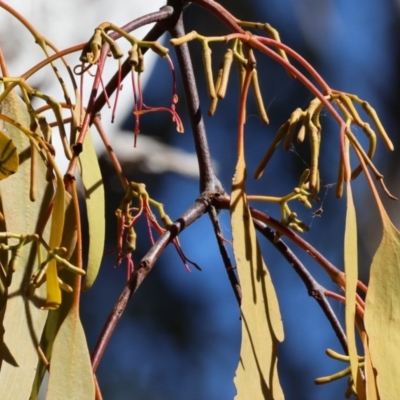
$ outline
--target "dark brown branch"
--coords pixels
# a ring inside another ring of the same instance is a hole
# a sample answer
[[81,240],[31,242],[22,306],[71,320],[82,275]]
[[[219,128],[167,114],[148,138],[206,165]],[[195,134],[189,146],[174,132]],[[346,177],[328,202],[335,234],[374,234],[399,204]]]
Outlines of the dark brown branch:
[[275,232],[265,224],[255,219],[253,221],[256,228],[259,232],[271,242],[289,263],[300,277],[304,283],[308,291],[308,294],[314,298],[317,302],[326,316],[334,331],[345,353],[348,354],[348,348],[346,335],[328,300],[327,299],[325,293],[326,289],[316,281],[306,268],[285,243],[280,239],[275,242]]
[[[260,221],[274,229],[282,235],[285,236],[296,244],[308,254],[325,270],[332,280],[334,282],[343,288],[345,285],[345,274],[337,268],[309,243],[286,226],[273,218],[257,210],[250,208],[250,211],[253,218]],[[213,198],[212,204],[218,209],[229,209],[229,204],[230,200],[228,195]]]
[[[192,131],[194,137],[195,147],[199,165],[200,175],[200,192],[209,192],[222,194],[225,193],[219,180],[216,178],[212,164],[201,108],[191,59],[187,43],[175,47],[175,49],[179,65],[185,93],[189,115],[191,121]],[[185,35],[185,32],[182,18],[182,14],[176,24],[170,31],[171,37],[176,38]]]
[[[345,352],[347,353],[347,340],[342,328],[324,294],[325,289],[315,281],[312,276],[283,241],[274,242],[275,233],[268,226],[274,228],[281,234],[287,237],[304,250],[320,264],[333,280],[337,283],[341,281],[340,276],[344,283],[344,273],[338,269],[332,264],[310,244],[285,226],[271,217],[254,209],[250,209],[256,228],[260,230],[264,236],[272,242],[294,268],[306,285],[310,295],[317,300],[332,326]],[[213,199],[212,206],[217,206],[217,209],[229,209],[229,196],[220,196]]]
[[[152,12],[138,18],[130,22],[122,27],[121,29],[126,32],[130,32],[139,28],[139,27],[147,25],[151,23],[164,21],[164,20],[169,18],[173,14],[174,10],[171,6],[164,6],[158,11]],[[114,40],[120,39],[121,35],[117,32],[111,32],[110,37]],[[148,39],[143,39],[146,40]],[[158,39],[153,39],[156,40]]]
[[213,226],[219,249],[224,265],[228,275],[228,278],[232,287],[235,296],[238,303],[240,307],[241,304],[241,294],[240,285],[232,264],[223,239],[217,212],[216,208],[214,206],[210,206],[209,215]]
[[[131,276],[109,316],[100,335],[92,354],[92,360],[93,372],[96,370],[107,345],[131,297],[151,270],[168,243],[184,229],[207,211],[210,204],[211,199],[225,193],[219,181],[215,176],[209,151],[206,134],[200,108],[198,95],[191,61],[187,45],[185,44],[176,49],[186,94],[188,106],[199,164],[200,172],[200,189],[203,194],[158,240],[142,260],[138,268]],[[180,15],[176,15],[177,10],[175,10],[174,19],[170,20],[176,25],[170,30],[173,37],[184,35],[183,23]],[[155,40],[165,31],[168,21],[163,24],[159,23],[146,35],[145,40]],[[97,112],[105,103],[105,96],[103,92],[94,104],[93,111]],[[117,87],[117,79],[115,75],[105,89],[109,96]],[[122,72],[126,75],[128,71],[123,67]],[[169,13],[165,18],[171,17]],[[172,11],[169,6],[168,12]]]
[[300,236],[284,225],[278,221],[271,217],[257,210],[250,208],[252,217],[256,219],[277,230],[281,234],[285,236],[296,244],[301,248],[308,254],[325,270],[332,280],[334,282],[343,288],[345,285],[345,274],[336,267],[308,242]]
[[237,20],[233,15],[229,13],[226,9],[214,0],[191,0],[191,2],[196,4],[209,11],[215,16],[232,30],[232,31],[240,33],[245,33],[245,31],[238,25]]
[[106,321],[92,354],[92,364],[94,373],[98,366],[107,345],[129,301],[140,285],[152,269],[156,261],[169,243],[182,231],[196,220],[207,212],[210,202],[208,196],[202,196],[179,218],[170,227],[155,243],[141,261],[137,269],[132,274],[129,280],[126,284],[118,300],[114,306]]

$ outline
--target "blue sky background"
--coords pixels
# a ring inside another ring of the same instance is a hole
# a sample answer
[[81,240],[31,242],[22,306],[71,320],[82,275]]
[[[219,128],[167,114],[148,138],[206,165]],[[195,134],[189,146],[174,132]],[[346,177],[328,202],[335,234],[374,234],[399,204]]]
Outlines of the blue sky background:
[[[120,322],[98,370],[98,376],[105,399],[166,400],[231,400],[234,396],[233,376],[238,360],[240,337],[238,311],[214,238],[210,221],[205,217],[184,232],[180,238],[185,254],[203,268],[187,274],[174,248],[168,248],[132,300]],[[395,75],[398,57],[398,10],[394,1],[368,0],[364,2],[337,0],[278,0],[262,1],[249,0],[232,5],[227,1],[221,2],[239,18],[267,22],[279,30],[283,42],[291,46],[311,62],[332,87],[359,95],[374,106],[395,143],[398,122],[395,117],[397,79]],[[287,400],[336,400],[343,397],[346,387],[346,380],[319,387],[314,385],[313,379],[340,370],[344,365],[328,359],[324,352],[327,347],[340,351],[340,345],[318,305],[308,294],[302,282],[272,246],[261,238],[261,245],[278,294],[286,337],[279,349],[279,367],[281,380]],[[257,54],[259,76],[271,123],[267,128],[261,124],[254,103],[250,100],[246,132],[247,163],[250,177],[276,131],[296,107],[305,107],[313,97],[268,58]],[[312,211],[294,206],[305,222],[311,224],[312,230],[304,236],[333,263],[342,268],[343,202],[335,200],[332,184],[336,180],[338,156],[338,130],[330,116],[325,113],[323,120],[323,139],[321,165],[323,212],[321,219],[314,217]],[[205,117],[212,154],[222,183],[229,190],[235,164],[237,111],[238,98],[235,71],[233,73],[227,99],[220,103],[214,118]],[[124,285],[125,270],[115,270],[113,255],[105,258],[98,281],[92,289],[82,297],[83,320],[92,348],[106,318]],[[261,180],[256,182],[250,178],[246,188],[252,193],[282,195],[291,191],[308,161],[308,145],[304,144],[287,153],[279,148]],[[149,175],[130,170],[129,179],[145,182],[152,197],[164,203],[168,214],[175,220],[198,196],[198,182],[175,174]],[[142,118],[142,130],[172,145],[194,152],[189,122],[185,114],[182,87],[178,81],[178,87],[181,93],[178,108],[186,128],[184,136],[176,133],[168,115],[162,114]],[[170,75],[165,63],[159,62],[145,91],[145,102],[149,104],[168,104],[170,100]],[[200,33],[209,34],[215,29],[219,35],[224,32],[223,27],[196,6],[190,6],[186,15],[187,30],[196,29]],[[115,245],[116,225],[113,215],[123,193],[110,190],[107,203],[109,250]],[[208,108],[198,42],[189,46],[194,53],[203,111]],[[316,279],[326,287],[334,288],[328,278],[313,261],[294,248]],[[137,264],[149,246],[145,224],[138,228],[138,249],[135,259]],[[363,208],[372,204],[368,199],[364,179],[360,178],[355,187],[357,204]],[[382,143],[378,143],[377,165],[383,172],[390,173],[390,160]],[[360,238],[361,266],[365,272],[371,252],[367,247],[377,239]],[[273,204],[256,204],[263,211],[278,218],[280,212]],[[229,216],[222,211],[221,216],[224,235],[230,239]],[[359,215],[362,229],[375,234],[369,218]],[[131,143],[133,122],[129,117],[126,123],[127,143]],[[213,52],[215,69],[222,56],[217,49]],[[340,317],[345,311],[340,304],[332,303]],[[111,172],[104,166],[105,174]]]

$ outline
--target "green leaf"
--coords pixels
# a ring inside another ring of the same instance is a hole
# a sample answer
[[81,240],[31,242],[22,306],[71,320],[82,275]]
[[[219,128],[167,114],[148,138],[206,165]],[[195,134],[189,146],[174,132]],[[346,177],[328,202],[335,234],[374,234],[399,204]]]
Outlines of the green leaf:
[[[41,287],[37,290],[33,299],[27,299],[24,292],[33,272],[37,267],[36,246],[33,242],[23,247],[21,257],[8,290],[10,295],[6,307],[4,321],[5,329],[3,351],[8,356],[4,358],[0,378],[0,388],[7,388],[1,392],[2,400],[28,399],[30,394],[38,358],[37,345],[42,333],[43,327],[47,317],[47,313],[39,308],[44,303],[45,287]],[[8,134],[17,147],[20,161],[20,165],[17,173],[0,182],[2,204],[7,231],[19,234],[34,233],[38,228],[51,202],[54,193],[52,185],[45,180],[46,168],[42,162],[37,162],[37,198],[35,202],[30,201],[30,146],[29,139],[17,128],[0,120],[0,129]],[[30,127],[30,118],[24,102],[12,91],[2,103],[2,113],[26,127]],[[49,237],[49,227],[42,233],[46,241]]]
[[240,281],[242,296],[241,310],[242,322],[242,339],[239,365],[236,371],[235,384],[237,391],[236,399],[266,399],[277,400],[284,399],[277,372],[277,346],[284,338],[283,328],[277,299],[270,275],[263,260],[257,241],[256,234],[249,210],[245,193],[245,179],[246,171],[243,157],[239,156],[232,188],[230,208],[233,240],[233,249]]
[[382,207],[380,210],[383,224],[383,235],[382,240],[374,256],[370,271],[370,277],[367,294],[364,320],[368,339],[369,350],[373,367],[376,371],[376,382],[380,400],[398,399],[399,391],[400,364],[398,354],[400,347],[400,292],[399,288],[400,280],[400,233],[392,224]]
[[83,146],[83,151],[80,155],[79,160],[80,171],[84,187],[89,229],[89,241],[88,264],[86,272],[86,276],[82,290],[88,290],[93,284],[98,274],[104,252],[105,234],[105,200],[104,187],[97,157],[91,136],[90,131],[88,131]]
[[78,307],[72,307],[61,326],[54,342],[51,360],[47,395],[45,400],[63,400],[67,399],[82,400],[95,399],[95,390],[92,370],[89,352],[84,331],[79,316]]
[[4,179],[13,174],[17,172],[19,163],[19,159],[17,149],[14,143],[10,137],[4,132],[0,129],[0,180]]

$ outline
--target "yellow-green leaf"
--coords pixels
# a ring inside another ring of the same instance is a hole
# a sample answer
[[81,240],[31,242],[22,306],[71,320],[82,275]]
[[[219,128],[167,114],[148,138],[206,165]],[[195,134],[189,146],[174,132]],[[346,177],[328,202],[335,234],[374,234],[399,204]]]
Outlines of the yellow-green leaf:
[[[56,190],[53,202],[53,208],[49,244],[50,249],[54,250],[56,248],[60,247],[63,233],[65,216],[64,212],[65,200],[65,190],[62,176],[55,163],[51,155],[49,155],[48,159],[52,164],[56,177]],[[46,272],[47,295],[46,304],[44,308],[53,310],[58,308],[61,303],[61,290],[58,281],[57,263],[55,259],[52,259],[49,263]]]
[[[5,313],[8,296],[8,285],[7,270],[8,260],[9,260],[7,251],[0,251],[0,371],[1,369],[2,361],[4,357],[4,351],[3,340],[4,332],[3,321]],[[1,233],[6,231],[6,227],[4,218],[0,218],[0,229]],[[0,195],[0,214],[4,215],[1,198],[1,192]],[[7,239],[0,239],[0,244],[7,244]]]
[[83,150],[79,158],[80,171],[84,187],[89,229],[89,243],[88,262],[85,281],[84,280],[83,290],[88,290],[93,284],[97,276],[103,256],[105,239],[105,202],[104,187],[97,157],[91,136],[90,131],[88,131],[83,146]]
[[10,137],[4,132],[0,129],[0,180],[4,179],[13,174],[17,172],[19,163],[18,151],[14,143]]
[[243,156],[239,156],[232,188],[230,208],[233,240],[233,247],[242,293],[241,313],[242,321],[242,339],[239,365],[236,371],[235,384],[237,391],[236,399],[266,399],[277,400],[284,399],[277,372],[277,344],[283,340],[284,336],[279,306],[270,276],[262,257],[257,241],[255,229],[250,214],[245,193],[245,181],[246,171]]
[[375,380],[375,376],[369,351],[368,339],[365,330],[361,334],[361,338],[363,345],[364,349],[364,353],[365,361],[364,359],[365,367],[364,367],[366,386],[366,396],[368,400],[378,400],[377,389]]
[[62,324],[55,339],[52,352],[48,385],[46,400],[65,400],[66,398],[77,400],[90,400],[95,398],[95,390],[92,370],[89,352],[84,331],[79,316],[78,307],[72,307]]
[[350,361],[351,373],[357,392],[359,400],[366,400],[365,386],[358,367],[358,356],[356,343],[355,328],[356,291],[358,276],[358,258],[357,235],[357,225],[356,214],[353,199],[351,186],[350,182],[347,182],[347,205],[345,226],[344,247],[344,263],[346,280],[345,287],[346,304],[345,311],[345,318],[346,334],[348,342],[348,348]]
[[[40,347],[44,354],[47,360],[51,360],[52,349],[56,335],[63,321],[71,308],[72,300],[72,294],[63,292],[62,301],[61,305],[57,310],[53,310],[49,312],[40,342]],[[61,246],[67,249],[65,259],[70,260],[75,248],[77,236],[76,233],[76,225],[74,208],[69,193],[66,193],[65,202],[65,220],[63,236]],[[34,379],[30,400],[36,400],[39,392],[42,381],[46,371],[46,366],[40,357],[36,370],[35,381]],[[77,277],[64,269],[58,272],[61,279],[72,287]],[[76,265],[76,252],[73,257],[72,264]]]
[[[36,290],[34,299],[27,299],[24,292],[32,274],[37,268],[36,246],[33,242],[23,247],[21,257],[8,290],[10,295],[6,307],[4,321],[4,348],[7,352],[8,360],[13,360],[12,364],[4,359],[0,376],[0,399],[5,400],[28,399],[30,394],[38,360],[37,343],[41,336],[47,313],[39,308],[44,301],[45,293],[45,286]],[[0,120],[0,129],[8,134],[17,147],[20,161],[18,172],[0,182],[1,196],[7,231],[19,234],[34,233],[38,228],[54,195],[53,186],[46,181],[46,168],[42,162],[37,163],[36,202],[31,202],[30,197],[30,162],[29,139],[17,128]],[[30,127],[30,118],[24,102],[12,91],[2,103],[2,113],[26,127]],[[46,241],[49,237],[49,230],[47,227],[42,234]]]
[[392,224],[384,210],[380,207],[383,226],[383,237],[377,251],[374,255],[370,271],[370,277],[367,294],[364,320],[368,339],[369,351],[373,367],[376,371],[376,381],[380,400],[398,399],[399,395],[400,364],[398,354],[400,347],[400,242],[400,233]]
[[[47,360],[50,361],[54,342],[57,333],[71,305],[71,302],[67,302],[65,299],[66,296],[62,296],[64,297],[60,307],[58,309],[49,311],[48,315],[40,343],[40,347]],[[32,385],[32,391],[30,397],[31,400],[36,400],[38,396],[47,367],[41,358],[38,361],[35,378]],[[69,295],[70,299],[73,296]]]

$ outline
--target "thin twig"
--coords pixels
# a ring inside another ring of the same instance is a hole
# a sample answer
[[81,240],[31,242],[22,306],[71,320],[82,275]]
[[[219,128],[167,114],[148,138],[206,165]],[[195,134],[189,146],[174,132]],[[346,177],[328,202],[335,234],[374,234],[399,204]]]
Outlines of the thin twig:
[[345,333],[325,294],[325,288],[317,282],[307,269],[286,244],[280,239],[276,242],[275,237],[275,232],[265,224],[255,219],[253,221],[256,228],[259,232],[271,242],[289,263],[300,277],[304,283],[308,291],[308,294],[315,299],[323,311],[332,327],[345,353],[348,354],[347,338]]
[[166,247],[177,235],[205,213],[206,213],[211,201],[206,194],[198,198],[193,205],[174,222],[163,235],[162,234],[141,261],[138,268],[132,274],[125,286],[119,298],[115,304],[104,325],[101,333],[92,354],[92,364],[94,373],[98,366],[107,345],[129,301],[140,285],[152,269],[155,263]]
[[315,260],[327,273],[333,281],[341,287],[345,287],[345,274],[336,267],[308,242],[300,236],[284,225],[278,221],[271,217],[257,210],[251,209],[252,217],[256,219],[277,230],[281,234],[285,236],[296,244],[301,248]]
[[213,225],[214,230],[220,253],[226,270],[228,275],[228,278],[232,287],[234,294],[240,307],[241,301],[241,294],[240,285],[233,266],[226,248],[224,242],[222,238],[222,233],[218,216],[216,208],[214,206],[210,206],[209,215],[211,221]]
[[[1,47],[0,48],[0,67],[1,75],[4,79],[4,77],[8,77],[9,75],[6,62],[5,61],[3,53]],[[8,85],[8,83],[4,83],[5,89]]]
[[[332,281],[336,283],[341,287],[345,287],[345,274],[337,268],[319,252],[309,243],[286,226],[268,215],[252,208],[250,210],[252,217],[269,226],[292,241],[301,248],[308,254],[325,270],[332,280]],[[229,209],[230,198],[226,195],[213,198],[212,204],[218,209]]]
[[95,387],[95,400],[103,400],[103,399],[100,388],[97,378],[95,374],[93,374]]
[[101,116],[102,115],[98,114],[94,116],[93,122],[102,140],[112,164],[120,180],[124,190],[126,191],[128,187],[129,183],[127,179],[122,170],[122,168],[118,159],[108,139],[101,122]]
[[246,33],[237,23],[237,19],[231,14],[222,6],[214,0],[190,0],[194,3],[209,11],[213,14],[233,31],[242,33]]
[[[215,175],[210,154],[204,122],[201,110],[198,92],[191,59],[187,43],[175,47],[177,57],[180,68],[180,71],[184,87],[189,115],[191,121],[192,131],[195,143],[195,147],[199,165],[200,175],[200,193],[207,191],[222,194],[226,193],[221,184]],[[177,38],[185,35],[185,32],[182,17],[181,15],[175,26],[170,31],[171,37]]]
[[[76,255],[76,266],[81,269],[83,269],[82,250],[82,239],[81,218],[79,204],[78,194],[75,180],[73,181],[71,183],[71,192],[75,218],[76,228],[76,247],[75,251]],[[81,292],[81,285],[82,279],[81,275],[77,274],[75,278],[75,285],[74,287],[72,307],[73,308],[79,309],[79,305]]]

